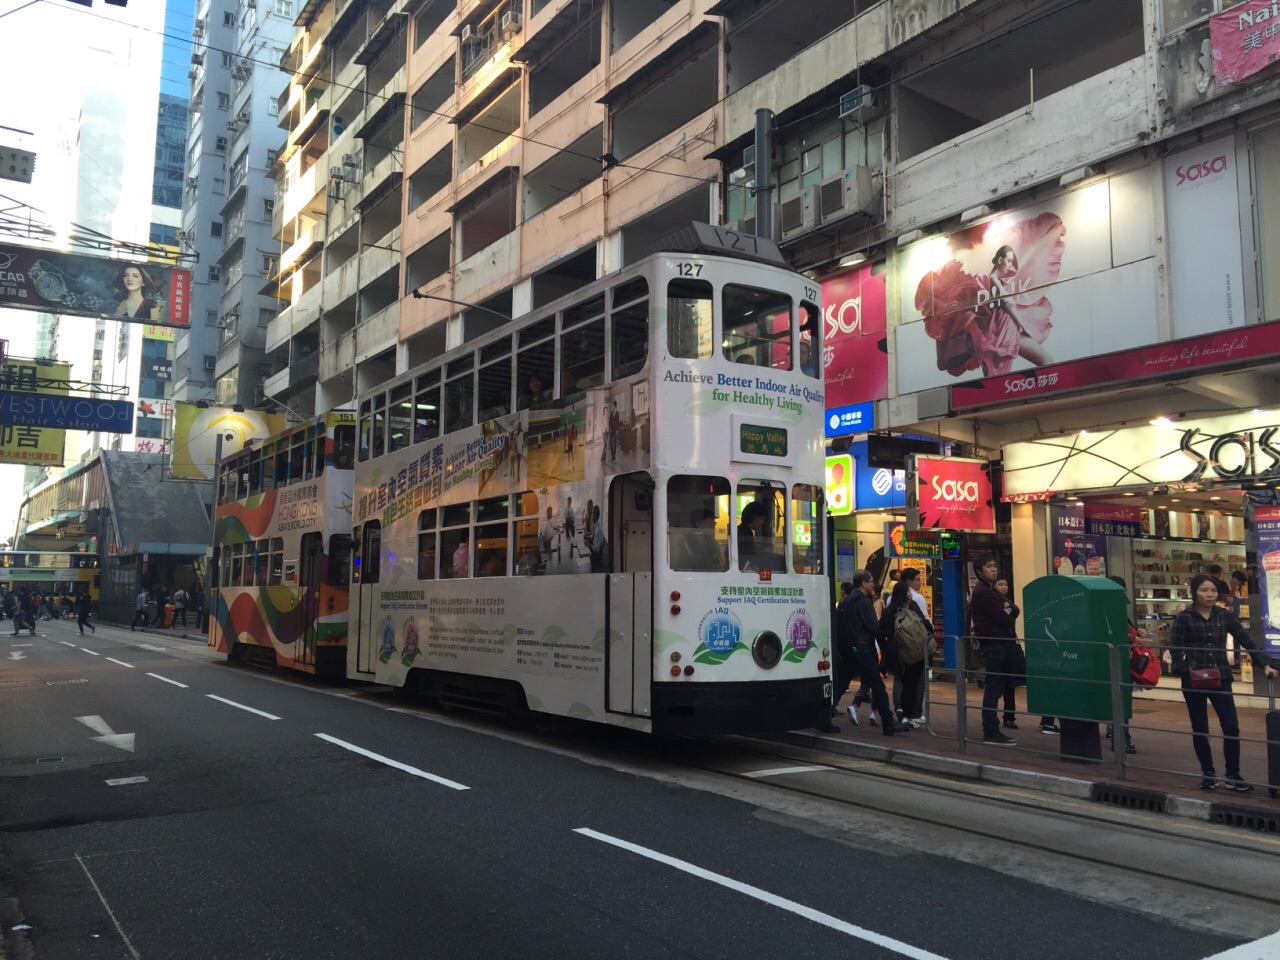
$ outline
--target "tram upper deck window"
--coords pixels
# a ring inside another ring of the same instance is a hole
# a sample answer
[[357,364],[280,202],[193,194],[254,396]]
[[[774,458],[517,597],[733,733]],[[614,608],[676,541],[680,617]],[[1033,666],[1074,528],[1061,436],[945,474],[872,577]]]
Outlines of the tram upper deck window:
[[735,502],[738,519],[736,534],[738,561],[738,569],[742,571],[768,569],[776,573],[785,573],[787,569],[784,546],[785,502],[783,485],[764,480],[746,480],[739,483]]
[[555,317],[549,317],[520,331],[516,375],[517,410],[521,410],[543,406],[549,402],[553,396],[555,367]]
[[389,402],[387,448],[388,453],[408,447],[411,442],[414,410],[412,392],[412,383],[406,382],[395,387],[391,390]]
[[611,342],[611,381],[638,373],[644,366],[648,350],[649,326],[648,284],[644,277],[638,277],[617,287],[612,291],[613,307],[610,318]]
[[385,440],[387,415],[386,411],[387,397],[386,393],[381,393],[374,397],[373,423],[371,457],[381,457],[386,451],[386,445]]
[[450,363],[448,367],[445,389],[445,430],[451,432],[474,425],[474,401],[475,385],[474,354],[469,354]]
[[678,279],[669,282],[667,290],[667,310],[668,352],[672,357],[687,359],[708,359],[713,355],[714,345],[713,310],[714,289],[709,282],[701,280]]
[[729,551],[729,505],[730,486],[728,480],[722,477],[679,475],[671,478],[667,487],[668,542],[669,566],[676,571],[723,571],[728,569]]
[[564,311],[561,328],[561,373],[560,396],[565,397],[589,388],[601,385],[605,379],[604,295],[600,295]]
[[440,432],[440,370],[434,369],[417,378],[414,406],[413,442],[417,443],[437,438]]
[[437,512],[434,508],[420,512],[419,520],[417,571],[419,580],[436,580],[437,542]]
[[[512,363],[509,353],[509,341],[504,341],[501,345],[506,348],[507,355],[487,363],[481,367],[478,378],[480,423],[507,415],[510,411],[512,388]],[[493,344],[486,351],[500,345]]]
[[824,376],[825,359],[821,348],[821,312],[818,306],[809,302],[802,302],[800,306],[801,312],[801,322],[799,348],[799,365],[803,373],[811,377],[821,380]]
[[725,356],[733,361],[784,370],[792,370],[792,300],[784,293],[728,283],[723,289],[723,347]]
[[366,461],[371,457],[372,439],[372,404],[371,400],[365,400],[360,406],[358,415],[359,445],[358,457],[361,463]]

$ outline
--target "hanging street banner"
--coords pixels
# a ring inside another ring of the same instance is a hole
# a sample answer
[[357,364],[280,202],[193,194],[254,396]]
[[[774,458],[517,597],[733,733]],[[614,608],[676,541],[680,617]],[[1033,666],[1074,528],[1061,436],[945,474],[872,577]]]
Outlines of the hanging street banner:
[[64,397],[18,391],[0,391],[0,425],[8,425],[128,434],[133,432],[134,406],[133,402],[96,398]]
[[[17,423],[0,425],[0,463],[43,466],[63,466],[65,433],[63,429]],[[0,394],[10,391],[65,398],[69,391],[70,368],[67,364],[7,361],[4,366]]]
[[284,413],[268,413],[257,410],[236,411],[229,407],[200,407],[193,403],[178,402],[174,404],[170,476],[179,478],[211,480],[215,477],[218,436],[222,437],[221,454],[224,458],[239,451],[249,440],[266,438],[284,430],[286,425]]
[[1210,19],[1210,41],[1215,80],[1222,85],[1235,84],[1280,60],[1280,20],[1277,16],[1277,7],[1273,0],[1244,0]]
[[0,306],[90,317],[108,316],[121,320],[153,325],[185,327],[189,325],[191,278],[188,270],[154,262],[132,262],[104,257],[28,248],[0,242]]

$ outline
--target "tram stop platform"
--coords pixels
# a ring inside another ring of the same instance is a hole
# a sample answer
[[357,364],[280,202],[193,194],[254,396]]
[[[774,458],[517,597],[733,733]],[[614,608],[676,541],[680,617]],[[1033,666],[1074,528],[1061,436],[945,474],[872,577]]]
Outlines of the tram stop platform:
[[[834,722],[840,732],[792,731],[773,740],[968,780],[977,780],[1236,826],[1261,832],[1280,833],[1280,800],[1269,796],[1265,732],[1266,698],[1250,694],[1245,684],[1237,684],[1236,703],[1240,724],[1242,776],[1256,787],[1252,793],[1238,793],[1221,784],[1213,791],[1200,790],[1201,771],[1194,752],[1188,714],[1177,679],[1165,677],[1158,686],[1134,694],[1130,732],[1137,752],[1125,755],[1122,774],[1101,724],[1102,761],[1085,761],[1061,756],[1061,737],[1040,732],[1040,717],[1024,713],[1025,688],[1018,687],[1016,728],[1001,731],[1016,740],[1016,746],[995,746],[982,744],[981,719],[982,689],[972,682],[965,689],[966,741],[960,743],[956,684],[936,681],[929,685],[925,725],[888,737],[879,723],[871,724],[866,703],[859,708],[859,725],[852,725],[847,712],[857,683],[842,698]],[[1209,737],[1218,777],[1225,776],[1222,735],[1211,708]],[[892,678],[886,681],[892,694]]]

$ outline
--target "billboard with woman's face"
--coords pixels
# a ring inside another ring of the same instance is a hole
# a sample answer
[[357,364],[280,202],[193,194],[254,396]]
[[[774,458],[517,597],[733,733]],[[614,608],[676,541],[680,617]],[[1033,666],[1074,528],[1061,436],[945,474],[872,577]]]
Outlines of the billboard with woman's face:
[[189,323],[191,272],[171,265],[154,262],[130,262],[102,257],[0,244],[0,305],[63,314],[97,317],[104,316],[153,325],[186,327]]

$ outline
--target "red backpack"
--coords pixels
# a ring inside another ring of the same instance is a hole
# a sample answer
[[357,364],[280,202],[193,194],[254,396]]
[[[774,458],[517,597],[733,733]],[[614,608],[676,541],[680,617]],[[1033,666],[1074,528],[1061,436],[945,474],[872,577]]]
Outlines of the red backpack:
[[1150,646],[1141,645],[1138,641],[1139,637],[1136,628],[1131,626],[1129,633],[1131,649],[1130,661],[1131,681],[1136,687],[1153,687],[1158,684],[1161,674],[1160,660]]

